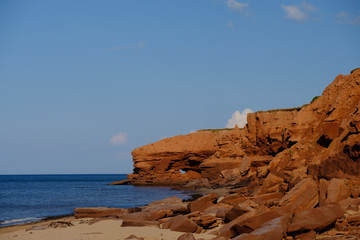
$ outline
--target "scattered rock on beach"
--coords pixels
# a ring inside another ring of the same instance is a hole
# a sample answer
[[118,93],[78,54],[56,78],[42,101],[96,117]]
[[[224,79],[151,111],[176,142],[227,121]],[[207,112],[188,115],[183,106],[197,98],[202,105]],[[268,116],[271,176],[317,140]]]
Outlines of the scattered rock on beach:
[[115,208],[99,207],[95,207],[93,208],[78,208],[74,209],[75,215],[74,213],[75,218],[91,218],[110,217],[122,217],[125,213],[129,213],[127,209]]
[[193,234],[191,233],[186,233],[182,235],[177,238],[177,240],[195,240],[195,238]]
[[193,221],[183,215],[179,215],[177,216],[172,218],[167,221],[163,224],[163,228],[173,230],[171,231],[186,232],[193,233],[200,229],[200,227]]
[[49,225],[49,228],[64,228],[74,226],[71,222],[65,221],[59,221],[55,222],[51,222]]

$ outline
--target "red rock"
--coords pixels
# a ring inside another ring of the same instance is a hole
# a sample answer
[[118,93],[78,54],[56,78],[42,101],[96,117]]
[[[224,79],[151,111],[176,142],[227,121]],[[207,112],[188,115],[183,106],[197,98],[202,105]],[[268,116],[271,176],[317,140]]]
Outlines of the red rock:
[[191,218],[196,224],[205,229],[211,229],[218,226],[220,223],[216,217],[209,215],[202,215],[200,216],[195,218]]
[[276,192],[280,190],[280,185],[284,183],[284,180],[281,178],[273,174],[269,173],[265,179],[262,186],[263,192],[268,193],[272,192]]
[[236,167],[235,169],[228,169],[221,171],[221,176],[225,179],[229,181],[229,180],[233,180],[237,178],[240,178],[241,176],[239,171]]
[[328,204],[332,203],[336,203],[349,197],[350,197],[350,189],[348,185],[349,184],[347,180],[334,178],[330,180],[329,183],[327,191],[327,196],[326,203]]
[[209,179],[210,182],[215,180],[221,180],[221,172],[228,169],[238,169],[241,163],[241,158],[235,157],[237,158],[233,158],[227,157],[218,158],[215,156],[213,156],[209,158],[204,160],[199,166],[201,171],[201,177]]
[[240,194],[230,194],[226,196],[220,201],[220,203],[233,205],[244,202],[244,201],[248,199],[247,197],[244,197]]
[[91,218],[110,217],[121,217],[129,212],[128,211],[127,209],[116,208],[98,207],[94,207],[96,208],[78,208],[74,209],[75,214],[75,218]]
[[[182,185],[193,179],[207,179],[210,183],[227,184],[227,181],[221,181],[221,172],[228,169],[240,168],[241,163],[247,166],[239,172],[249,175],[259,167],[267,166],[270,173],[286,180],[290,188],[295,185],[307,175],[318,179],[345,178],[357,178],[360,174],[360,140],[359,136],[360,118],[359,104],[360,100],[360,71],[355,71],[348,75],[339,75],[324,91],[321,97],[312,103],[299,108],[264,111],[248,114],[248,124],[242,129],[204,130],[189,134],[172,137],[133,150],[134,172],[127,177],[134,184],[171,185]],[[265,190],[269,192],[284,191],[286,185],[279,183]],[[250,168],[243,160],[245,155],[250,159]],[[185,170],[186,174],[181,174],[180,170]],[[258,174],[258,178],[264,176]]]
[[315,239],[316,235],[316,232],[312,230],[313,231],[311,231],[297,235],[295,238],[297,240],[311,240]]
[[311,208],[315,207],[318,204],[319,200],[318,187],[316,183],[313,179],[309,178],[306,178],[302,180],[297,184],[288,192],[286,194],[280,201],[279,204],[281,206],[290,206],[294,208],[298,208],[302,209]]
[[235,193],[243,195],[247,195],[249,193],[248,188],[249,187],[241,187],[233,189],[232,189],[228,192],[232,194]]
[[124,219],[122,223],[121,227],[138,226],[154,226],[159,227],[160,225],[160,223],[156,221],[148,221],[140,220]]
[[319,184],[319,206],[322,207],[320,206],[325,206],[326,204],[327,193],[327,189],[329,184],[325,179],[320,179]]
[[233,227],[237,224],[242,222],[251,217],[255,216],[256,212],[254,211],[253,211],[242,215],[236,219],[220,228],[218,231],[218,237],[221,238],[221,237],[227,239],[231,238],[237,235],[239,235],[234,231]]
[[188,207],[190,210],[190,212],[200,211],[201,212],[205,210],[207,208],[211,206],[216,202],[219,197],[220,196],[214,193],[211,193],[198,199],[190,203],[189,203]]
[[250,161],[249,157],[245,156],[244,156],[241,161],[241,163],[239,169],[241,175],[247,175],[245,174],[249,171],[251,164],[250,166]]
[[147,212],[135,212],[131,213],[128,213],[122,216],[123,220],[131,220],[148,221],[154,221],[158,219],[153,219],[153,217],[151,213]]
[[228,204],[218,203],[220,204],[213,205],[209,207],[204,210],[204,215],[214,215],[216,217],[224,219],[226,214],[233,206]]
[[125,240],[144,240],[144,238],[142,237],[138,237],[134,235],[130,235],[129,237],[125,238]]
[[294,215],[288,228],[288,232],[294,232],[308,230],[314,230],[319,231],[326,228],[344,215],[344,211],[337,205],[328,205],[326,206],[312,209],[308,209],[297,211]]
[[195,238],[193,234],[189,233],[186,233],[182,235],[177,238],[177,240],[195,240]]
[[284,217],[279,217],[269,221],[262,225],[261,227],[254,231],[249,234],[245,233],[246,234],[242,234],[237,237],[233,238],[233,240],[282,240],[286,232],[287,224],[288,226],[289,218],[286,216],[282,216]]
[[173,231],[183,232],[187,232],[192,233],[196,231],[199,227],[197,224],[188,218],[182,215],[178,215],[178,216],[172,218],[164,223],[163,226],[164,229],[169,229]]
[[268,167],[266,166],[260,166],[262,167],[258,167],[257,170],[257,177],[261,178],[265,178],[267,175],[269,171],[268,172]]
[[360,198],[346,198],[348,199],[341,200],[339,203],[340,207],[345,210],[347,210],[350,206],[354,205],[352,206],[359,206],[360,204]]
[[356,222],[360,222],[360,213],[355,213],[347,216],[347,220],[349,223]]
[[155,201],[149,204],[143,208],[143,211],[148,212],[171,211],[173,213],[186,213],[187,211],[187,203],[183,203],[182,199],[181,199],[177,197],[170,197],[162,200],[156,201]]
[[240,222],[238,221],[232,228],[233,231],[238,235],[242,234],[243,233],[249,233],[259,228],[265,223],[276,218],[281,217],[281,215],[279,211],[275,209],[275,210],[268,211],[254,216],[246,219],[245,220]]
[[294,186],[303,179],[309,177],[307,174],[307,170],[308,168],[305,164],[305,160],[301,165],[305,165],[297,168],[290,172],[290,187],[292,187]]
[[126,179],[127,180],[115,181],[108,184],[109,185],[127,185],[131,183],[130,180]]
[[284,198],[284,194],[280,192],[275,192],[273,193],[263,194],[255,196],[250,199],[255,202],[255,203],[259,205],[264,204],[268,201],[271,200],[280,200],[283,196]]
[[248,212],[249,212],[249,210],[240,206],[236,205],[234,205],[225,215],[225,223],[226,223],[230,222],[234,220],[240,216]]

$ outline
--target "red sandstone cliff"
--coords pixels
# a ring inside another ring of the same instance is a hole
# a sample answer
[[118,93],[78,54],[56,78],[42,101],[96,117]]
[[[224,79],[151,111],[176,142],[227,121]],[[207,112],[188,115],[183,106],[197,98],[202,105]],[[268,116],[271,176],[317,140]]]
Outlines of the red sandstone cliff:
[[221,185],[238,183],[242,180],[258,181],[263,186],[261,191],[265,192],[286,191],[308,175],[318,178],[330,179],[334,177],[357,179],[360,171],[360,110],[360,70],[356,70],[347,76],[339,75],[324,91],[321,97],[310,104],[299,108],[267,111],[248,114],[248,124],[242,129],[237,128],[220,130],[201,130],[194,133],[169,138],[136,149],[132,152],[134,164],[134,173],[127,176],[132,184],[171,185],[196,183],[202,185],[217,184]]

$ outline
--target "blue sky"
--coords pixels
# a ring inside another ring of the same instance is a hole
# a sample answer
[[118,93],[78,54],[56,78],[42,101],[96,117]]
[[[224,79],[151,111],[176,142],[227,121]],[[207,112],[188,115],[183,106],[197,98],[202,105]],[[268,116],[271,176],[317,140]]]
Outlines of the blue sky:
[[356,0],[339,1],[267,1],[263,0],[155,1],[126,0],[118,1],[38,1],[2,0],[0,7],[0,174],[111,173],[130,173],[132,169],[131,151],[135,148],[164,138],[206,128],[224,128],[235,111],[239,111],[236,117],[247,108],[254,111],[301,106],[323,91],[338,74],[348,74],[353,68],[360,67],[360,2]]

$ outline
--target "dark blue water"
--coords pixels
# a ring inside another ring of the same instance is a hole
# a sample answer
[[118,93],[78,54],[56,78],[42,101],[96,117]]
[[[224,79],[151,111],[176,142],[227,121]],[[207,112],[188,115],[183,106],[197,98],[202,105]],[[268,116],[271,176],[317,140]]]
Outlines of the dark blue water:
[[12,224],[17,224],[32,221],[39,220],[46,217],[72,214],[74,208],[83,207],[113,207],[126,208],[143,206],[153,201],[162,199],[172,196],[177,196],[181,198],[185,198],[186,194],[182,192],[173,190],[165,187],[137,187],[129,185],[118,185],[112,186],[107,184],[111,182],[126,179],[126,175],[119,175],[0,175],[0,226],[4,226]]

